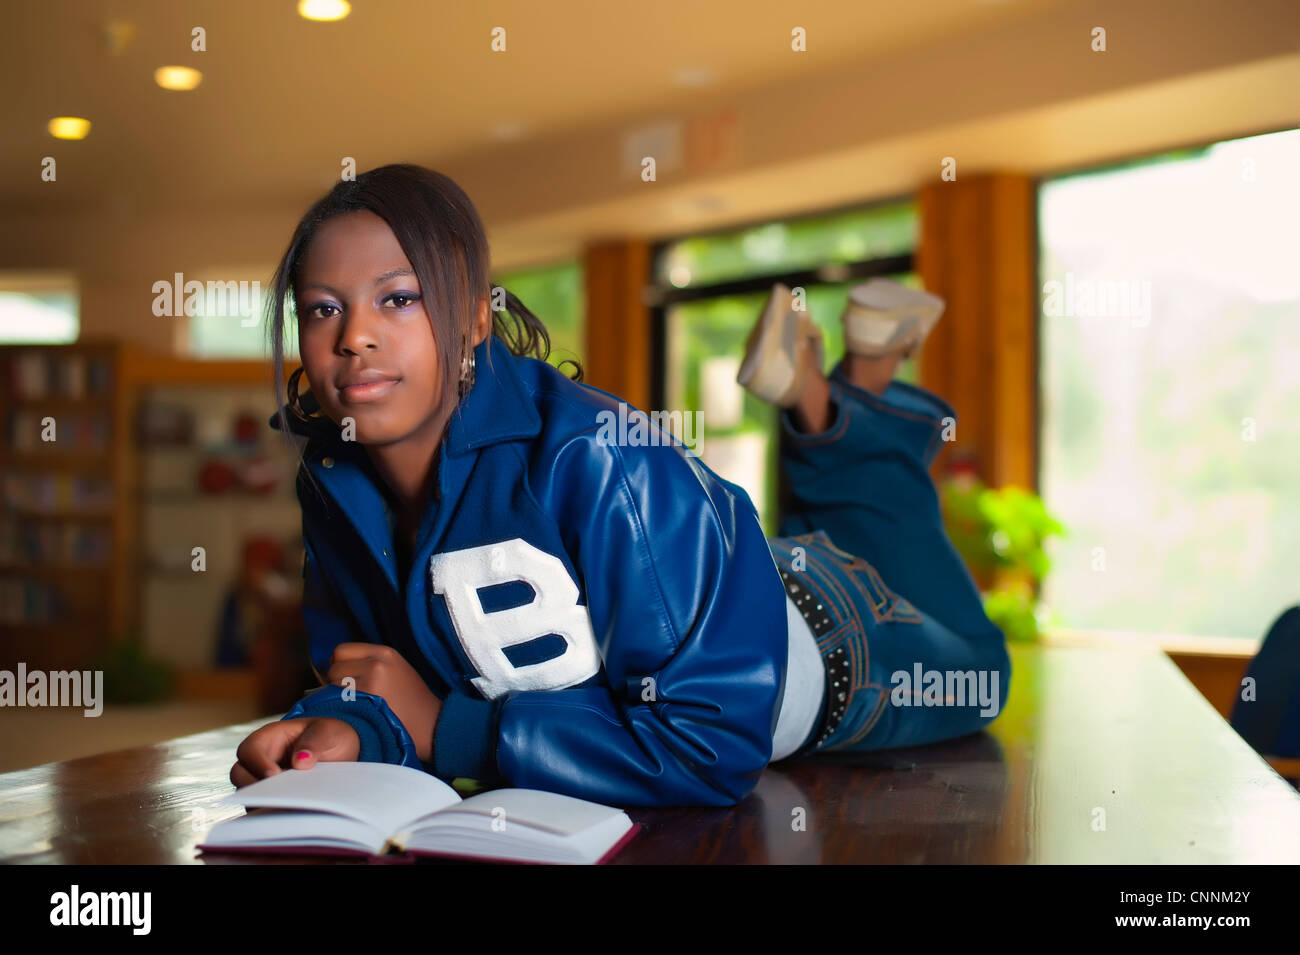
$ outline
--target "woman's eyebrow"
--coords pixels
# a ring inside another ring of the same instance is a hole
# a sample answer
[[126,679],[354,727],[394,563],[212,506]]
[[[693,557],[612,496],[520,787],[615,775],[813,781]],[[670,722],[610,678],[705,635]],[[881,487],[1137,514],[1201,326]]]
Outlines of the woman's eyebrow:
[[[393,278],[405,276],[415,276],[414,271],[408,268],[397,268],[385,272],[376,277],[373,283],[376,287]],[[321,289],[335,295],[340,294],[332,287],[323,283],[309,283],[303,288],[312,289]]]

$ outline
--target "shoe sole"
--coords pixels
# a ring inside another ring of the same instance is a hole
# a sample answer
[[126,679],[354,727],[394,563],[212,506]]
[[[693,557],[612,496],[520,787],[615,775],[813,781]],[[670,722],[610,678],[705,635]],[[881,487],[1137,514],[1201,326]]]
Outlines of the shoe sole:
[[797,347],[799,331],[799,314],[792,309],[793,297],[789,289],[778,282],[770,294],[761,317],[747,338],[745,356],[737,377],[737,382],[764,400],[778,404],[788,404],[797,376]]
[[842,317],[847,351],[866,356],[882,356],[919,347],[925,340],[944,311],[946,303],[937,295],[873,281],[853,289]]

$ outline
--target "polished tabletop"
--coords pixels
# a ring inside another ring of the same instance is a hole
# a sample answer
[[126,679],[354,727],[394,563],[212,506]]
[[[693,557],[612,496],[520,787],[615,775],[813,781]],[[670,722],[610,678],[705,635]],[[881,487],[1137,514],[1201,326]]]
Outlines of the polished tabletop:
[[[768,767],[755,790],[734,808],[628,809],[645,828],[613,861],[622,863],[1300,863],[1300,795],[1241,739],[1164,654],[1151,649],[1012,646],[1013,676],[1007,708],[987,731],[944,743],[856,756],[851,763],[830,756]],[[211,825],[244,811],[217,801],[234,790],[227,777],[239,742],[264,719],[156,744],[0,774],[0,861],[12,863],[121,864],[302,862],[320,859],[198,855],[195,848]]]

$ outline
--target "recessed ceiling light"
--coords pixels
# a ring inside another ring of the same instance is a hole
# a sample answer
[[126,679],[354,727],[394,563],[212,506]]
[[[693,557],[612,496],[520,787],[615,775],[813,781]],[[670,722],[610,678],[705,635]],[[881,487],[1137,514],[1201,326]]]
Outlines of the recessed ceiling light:
[[199,85],[202,79],[202,75],[200,71],[185,66],[164,66],[155,70],[154,76],[157,83],[163,89],[182,91],[192,90]]
[[55,117],[49,121],[47,128],[51,135],[58,139],[69,140],[80,140],[85,138],[89,131],[91,124],[89,120],[77,117]]
[[675,82],[681,86],[696,88],[708,86],[714,84],[715,74],[712,69],[705,67],[684,67],[676,70],[674,76]]
[[308,20],[324,22],[341,20],[350,14],[350,4],[344,0],[299,0],[298,7],[298,14]]
[[523,137],[525,130],[521,123],[513,121],[503,121],[496,124],[492,129],[492,133],[495,138],[502,141],[512,141],[517,140]]

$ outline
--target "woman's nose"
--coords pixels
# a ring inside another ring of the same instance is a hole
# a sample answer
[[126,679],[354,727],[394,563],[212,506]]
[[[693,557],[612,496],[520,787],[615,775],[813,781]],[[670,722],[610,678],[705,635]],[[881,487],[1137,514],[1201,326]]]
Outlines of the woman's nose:
[[381,345],[380,317],[367,307],[350,309],[343,323],[339,342],[340,350],[346,353],[360,353],[364,351],[378,349]]

